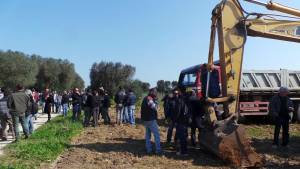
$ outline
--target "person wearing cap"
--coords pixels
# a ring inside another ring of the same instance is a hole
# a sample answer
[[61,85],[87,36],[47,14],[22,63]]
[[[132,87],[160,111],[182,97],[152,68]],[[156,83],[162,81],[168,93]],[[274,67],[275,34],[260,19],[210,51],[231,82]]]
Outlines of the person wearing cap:
[[15,141],[18,141],[20,136],[19,133],[19,122],[21,122],[21,126],[22,126],[25,137],[25,139],[27,139],[29,135],[28,126],[26,123],[25,116],[26,110],[27,112],[29,107],[30,109],[30,98],[25,94],[24,89],[22,85],[17,85],[16,88],[16,92],[12,93],[8,98],[8,108],[10,109],[12,116],[14,128],[15,136]]
[[144,97],[141,107],[141,120],[143,121],[145,128],[146,132],[145,133],[145,137],[146,149],[147,153],[152,153],[151,134],[152,133],[153,133],[155,142],[156,150],[156,154],[161,154],[160,137],[159,128],[157,122],[158,117],[157,116],[158,111],[157,92],[155,88],[153,88],[149,90],[149,92],[148,96]]
[[272,97],[269,107],[271,109],[269,110],[271,115],[274,119],[275,121],[274,138],[273,145],[274,147],[278,147],[279,143],[279,134],[282,127],[282,143],[281,145],[285,147],[288,145],[289,141],[289,123],[290,119],[289,112],[290,112],[294,111],[293,104],[289,97],[288,98],[289,91],[287,87],[281,87],[280,86],[279,93]]

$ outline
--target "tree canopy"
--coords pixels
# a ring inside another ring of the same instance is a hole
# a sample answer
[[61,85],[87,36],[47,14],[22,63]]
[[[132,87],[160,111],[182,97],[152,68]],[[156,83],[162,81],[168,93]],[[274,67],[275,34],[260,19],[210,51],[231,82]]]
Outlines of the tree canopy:
[[133,77],[135,73],[136,68],[130,65],[123,64],[119,62],[115,63],[111,62],[105,62],[103,61],[99,63],[94,63],[91,68],[90,75],[91,83],[91,87],[92,89],[96,89],[100,87],[104,87],[108,92],[110,95],[115,94],[119,87],[122,87],[126,89],[132,89],[138,96],[142,96],[141,95],[149,90],[150,84],[136,79],[134,81]]
[[157,90],[159,93],[164,94],[170,91],[176,87],[177,87],[178,82],[176,81],[172,81],[158,80],[157,83]]
[[7,52],[0,51],[0,86],[4,87],[3,86],[12,88],[18,84],[24,85],[26,87],[34,87],[39,90],[44,90],[45,88],[49,88],[55,90],[62,90],[69,89],[72,87],[84,88],[84,82],[80,76],[75,72],[74,64],[66,60],[50,58],[44,58],[40,56],[36,55],[27,55],[21,52],[8,50]]

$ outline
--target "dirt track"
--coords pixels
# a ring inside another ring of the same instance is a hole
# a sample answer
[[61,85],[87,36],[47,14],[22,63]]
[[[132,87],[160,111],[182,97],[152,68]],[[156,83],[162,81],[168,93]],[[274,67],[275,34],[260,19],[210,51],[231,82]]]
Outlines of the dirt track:
[[[144,128],[138,121],[136,127],[132,127],[127,125],[122,126],[114,125],[107,126],[102,124],[97,128],[87,128],[79,137],[74,138],[71,146],[68,151],[62,154],[59,160],[53,165],[55,169],[68,169],[85,168],[92,169],[96,168],[105,169],[110,168],[114,169],[125,168],[134,168],[138,169],[149,168],[172,168],[176,169],[199,168],[229,168],[228,166],[213,155],[201,149],[189,149],[189,156],[186,157],[176,156],[174,149],[164,147],[165,154],[162,156],[149,155],[145,154],[144,143]],[[272,132],[269,128],[265,138],[254,138],[252,144],[256,148],[258,153],[265,155],[267,160],[267,168],[300,168],[300,138],[292,138],[291,143],[291,147],[289,150],[283,149],[271,149],[271,142]],[[162,138],[161,139],[163,143],[166,139],[166,126],[161,125],[160,129]],[[294,125],[291,127],[291,131],[300,129],[299,125]],[[259,127],[257,126],[246,126],[249,127]]]

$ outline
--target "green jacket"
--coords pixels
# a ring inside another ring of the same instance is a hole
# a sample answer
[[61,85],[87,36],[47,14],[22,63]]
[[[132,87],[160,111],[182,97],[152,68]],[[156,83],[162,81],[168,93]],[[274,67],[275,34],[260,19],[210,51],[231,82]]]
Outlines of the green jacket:
[[12,114],[21,115],[25,115],[25,114],[30,107],[30,97],[27,95],[26,95],[24,91],[18,91],[16,92],[11,94],[8,99],[8,107],[10,110]]

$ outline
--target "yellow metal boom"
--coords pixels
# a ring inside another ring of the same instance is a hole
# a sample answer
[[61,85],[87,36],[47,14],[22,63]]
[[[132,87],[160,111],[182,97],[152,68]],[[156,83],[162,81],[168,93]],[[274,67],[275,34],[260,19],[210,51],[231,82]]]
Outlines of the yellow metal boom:
[[[215,39],[216,33],[218,36],[219,58],[222,74],[222,97],[234,96],[236,100],[231,103],[226,103],[224,107],[225,112],[229,114],[236,114],[238,110],[240,87],[241,71],[242,69],[244,46],[246,42],[247,36],[254,36],[274,39],[295,42],[300,42],[300,19],[291,18],[291,20],[283,20],[273,19],[278,16],[255,13],[246,13],[243,9],[239,1],[240,0],[223,0],[213,11],[211,31],[211,37],[208,61],[208,65],[212,65],[214,60],[213,55]],[[300,17],[300,11],[296,9],[290,8],[273,2],[265,3],[254,0],[244,0],[246,1],[266,6],[269,9],[278,11],[298,17]]]
[[[263,157],[258,154],[252,149],[249,141],[245,135],[245,126],[235,124],[236,116],[238,111],[241,75],[244,47],[248,36],[254,36],[282,40],[296,42],[300,42],[300,21],[290,17],[291,20],[280,20],[274,19],[275,15],[268,15],[256,13],[247,13],[240,4],[239,0],[224,0],[217,5],[213,11],[211,30],[211,35],[208,62],[208,69],[211,70],[213,66],[214,54],[214,48],[216,36],[218,36],[219,58],[222,76],[222,98],[208,98],[210,72],[207,76],[206,94],[207,100],[206,109],[207,125],[201,129],[200,136],[200,144],[204,146],[209,150],[214,153],[227,162],[231,162],[234,166],[241,167],[262,167],[265,161]],[[246,0],[257,4],[266,6],[269,9],[275,10],[300,17],[300,11],[270,2],[266,4],[255,0]],[[217,120],[212,103],[219,102],[223,103],[224,112],[227,117],[223,120]]]

